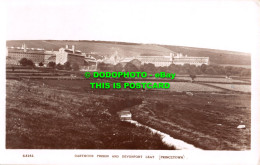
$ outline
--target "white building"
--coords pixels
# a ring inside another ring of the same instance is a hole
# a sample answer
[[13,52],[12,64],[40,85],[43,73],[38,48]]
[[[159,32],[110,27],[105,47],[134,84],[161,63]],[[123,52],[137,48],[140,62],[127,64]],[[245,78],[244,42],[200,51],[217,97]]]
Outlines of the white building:
[[62,64],[62,65],[67,62],[70,62],[72,64],[78,64],[79,66],[83,66],[84,64],[84,59],[86,55],[80,51],[79,50],[75,50],[75,46],[73,44],[71,49],[70,50],[68,45],[67,44],[65,48],[60,48],[59,51],[55,53],[56,55],[56,64]]
[[136,59],[140,61],[142,65],[145,64],[151,63],[155,65],[157,67],[162,67],[172,65],[170,64],[181,65],[188,64],[193,65],[200,66],[203,64],[208,65],[209,63],[209,57],[194,57],[184,56],[180,53],[170,53],[170,55],[168,56],[140,56],[134,57],[118,58],[113,57],[113,56],[109,58],[111,60],[109,61],[103,61],[105,62],[113,64],[122,63],[126,63]]

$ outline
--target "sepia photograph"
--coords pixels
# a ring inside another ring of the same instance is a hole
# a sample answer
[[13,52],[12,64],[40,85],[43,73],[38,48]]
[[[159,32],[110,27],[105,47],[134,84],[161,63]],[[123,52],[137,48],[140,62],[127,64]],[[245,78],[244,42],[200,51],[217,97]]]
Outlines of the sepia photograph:
[[[244,161],[253,164],[259,163],[259,125],[259,102],[259,89],[255,77],[259,77],[257,60],[259,56],[259,1],[250,0],[226,1],[219,0],[205,1],[154,0],[150,1],[110,0],[87,1],[80,0],[50,1],[14,0],[9,2],[5,1],[6,27],[2,56],[2,85],[5,89],[1,107],[1,129],[5,130],[1,135],[1,153],[9,154],[3,163],[10,164],[9,157],[22,159],[19,163],[47,163],[42,159],[56,157],[61,159],[64,152],[71,164],[79,161],[100,163],[108,161],[117,164],[117,159],[122,162],[140,160],[145,164],[150,162],[171,164],[176,161],[180,164],[195,159],[196,155],[209,154],[205,151],[213,151],[223,159],[234,153],[246,156]],[[242,156],[235,156],[223,164],[231,161],[239,161]],[[208,159],[215,157],[211,154]]]
[[[249,150],[251,133],[251,67],[250,54],[239,52],[152,44],[146,44],[93,41],[13,40],[7,42],[6,75],[6,148],[11,149],[164,149],[168,150],[175,149],[235,150]],[[127,73],[144,72],[150,75],[165,73],[175,73],[174,79],[169,78],[143,77],[118,76],[114,77],[102,77],[101,72],[122,72]],[[132,84],[143,83],[164,84],[163,88],[150,88],[144,84],[139,88],[130,85],[125,88],[102,88],[102,85],[109,83],[127,83]],[[83,77],[86,72],[92,73],[97,72],[101,75],[96,78],[92,76],[88,78]],[[171,88],[164,88],[165,83],[169,83]],[[92,89],[91,83],[97,83]]]

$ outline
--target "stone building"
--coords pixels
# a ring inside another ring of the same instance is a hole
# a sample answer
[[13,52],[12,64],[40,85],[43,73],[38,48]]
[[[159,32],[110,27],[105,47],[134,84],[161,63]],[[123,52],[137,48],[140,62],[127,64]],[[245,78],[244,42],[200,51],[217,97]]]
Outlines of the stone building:
[[37,65],[42,62],[43,64],[46,57],[46,55],[44,49],[40,48],[27,48],[25,44],[23,44],[22,47],[7,47],[7,62],[5,63],[15,65],[19,65],[19,61],[23,58],[25,58],[31,60]]
[[181,65],[188,64],[192,65],[201,66],[202,64],[209,65],[209,57],[190,57],[186,55],[184,56],[180,53],[176,53],[173,57],[173,63],[177,65]]
[[170,55],[168,56],[143,56],[131,57],[121,58],[114,62],[115,63],[123,63],[121,64],[127,63],[135,59],[140,61],[142,65],[150,63],[155,65],[157,67],[161,67],[168,66],[172,64],[178,65],[182,65],[187,64],[199,66],[203,64],[208,65],[209,63],[209,57],[192,57],[184,56],[180,53],[170,53]]
[[57,51],[45,51],[45,54],[44,65],[47,66],[49,62],[53,62],[56,63],[56,57],[55,53],[57,53]]
[[141,61],[142,64],[146,64],[151,63],[155,65],[156,67],[163,66],[161,67],[166,66],[168,66],[173,63],[173,59],[172,56],[140,56],[135,58],[138,59],[140,61]]
[[81,52],[82,51],[76,50],[75,51],[75,47],[73,44],[70,50],[68,45],[67,44],[65,48],[60,48],[58,52],[54,53],[56,54],[56,64],[62,64],[62,65],[67,62],[70,62],[70,64],[78,64],[80,66],[84,66],[84,61],[86,54]]

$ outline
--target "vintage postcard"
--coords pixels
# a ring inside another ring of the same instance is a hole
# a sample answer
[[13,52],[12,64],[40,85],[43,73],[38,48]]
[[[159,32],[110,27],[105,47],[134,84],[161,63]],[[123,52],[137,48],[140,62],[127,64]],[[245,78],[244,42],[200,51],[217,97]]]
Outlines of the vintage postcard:
[[26,0],[2,1],[1,9],[4,25],[2,29],[4,37],[1,42],[1,81],[3,89],[1,93],[1,123],[0,164],[137,164],[259,164],[259,128],[259,93],[259,74],[260,6],[259,1],[247,0],[213,1],[169,0],[134,1],[126,0],[75,0],[56,1]]

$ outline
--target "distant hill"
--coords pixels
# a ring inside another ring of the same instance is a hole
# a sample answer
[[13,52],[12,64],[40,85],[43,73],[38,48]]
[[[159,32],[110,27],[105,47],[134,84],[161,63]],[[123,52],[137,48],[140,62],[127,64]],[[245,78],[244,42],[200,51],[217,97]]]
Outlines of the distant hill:
[[80,40],[76,41],[64,40],[13,40],[5,42],[8,47],[14,46],[15,47],[20,47],[24,43],[30,48],[43,48],[47,50],[52,50],[56,51],[60,48],[65,46],[66,44],[70,45],[75,45],[77,50],[81,50],[81,51],[86,53],[95,52],[105,56],[109,56],[118,53],[119,56],[123,57],[127,57],[145,55],[152,55],[165,56],[170,54],[170,52],[179,52],[189,56],[206,57],[210,57],[210,64],[241,65],[251,65],[251,56],[246,53],[218,50],[201,48],[197,48],[178,46],[161,45],[151,44],[128,43],[124,42],[97,41]]

